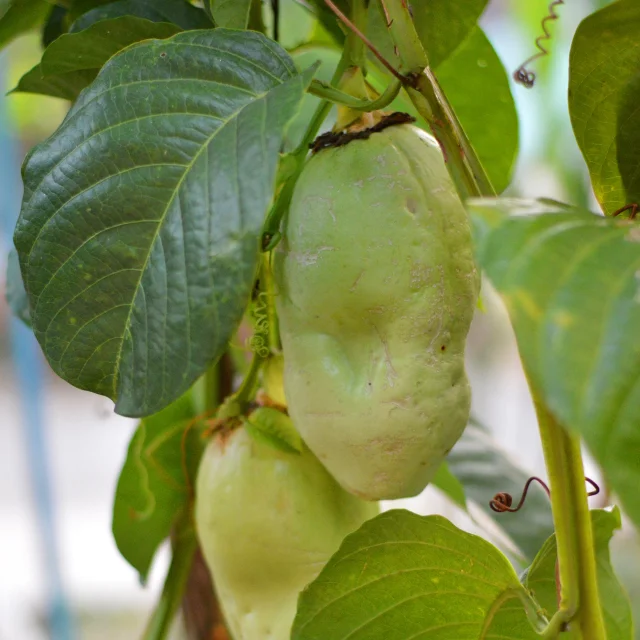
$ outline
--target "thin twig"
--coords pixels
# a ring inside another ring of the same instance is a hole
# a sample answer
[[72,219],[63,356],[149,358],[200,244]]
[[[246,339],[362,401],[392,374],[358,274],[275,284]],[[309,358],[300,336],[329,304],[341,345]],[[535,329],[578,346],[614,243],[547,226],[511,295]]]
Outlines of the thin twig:
[[397,78],[402,82],[406,82],[406,78],[396,70],[390,62],[379,52],[375,46],[357,27],[331,0],[324,0],[326,4],[331,10],[353,33],[357,35],[377,58],[393,76]]

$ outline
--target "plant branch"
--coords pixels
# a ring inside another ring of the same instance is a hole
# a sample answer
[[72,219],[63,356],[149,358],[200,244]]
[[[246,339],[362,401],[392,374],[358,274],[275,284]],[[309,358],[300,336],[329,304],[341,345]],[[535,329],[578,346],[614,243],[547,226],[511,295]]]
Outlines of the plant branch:
[[[366,65],[366,50],[364,42],[358,34],[351,29],[346,38],[345,45],[345,50],[348,51],[349,59],[349,66],[359,67],[364,72]],[[367,18],[368,14],[365,0],[351,0],[351,22],[361,35],[366,27]]]
[[[579,576],[578,559],[576,554],[577,528],[573,506],[573,491],[568,463],[566,456],[566,434],[543,404],[534,394],[534,400],[538,421],[540,435],[549,479],[550,493],[555,529],[560,581],[560,611],[564,612],[567,620],[571,620],[578,610],[579,602]],[[583,491],[585,481],[582,479]]]
[[165,580],[160,598],[143,635],[143,640],[165,640],[168,636],[176,613],[181,603],[185,591],[197,545],[196,536],[190,524],[184,524],[179,527],[174,539],[171,563]]
[[566,450],[573,491],[576,528],[578,535],[578,561],[580,593],[580,607],[577,618],[584,640],[599,640],[606,639],[606,633],[598,589],[594,543],[591,519],[584,482],[584,469],[579,436],[572,434],[566,434],[567,443]]
[[466,135],[436,78],[430,69],[426,68],[423,73],[415,77],[415,85],[407,87],[408,94],[419,112],[424,117],[441,146],[448,168],[463,200],[470,197],[495,196],[495,191],[476,153]]
[[265,255],[263,258],[262,277],[264,289],[266,294],[266,309],[268,328],[268,343],[270,354],[279,353],[281,349],[278,317],[276,311],[274,302],[275,290],[275,285],[269,257]]
[[[539,398],[530,384],[533,393],[540,433],[549,479],[558,557],[560,585],[560,608],[552,620],[554,627],[563,628],[566,622],[572,621],[580,626],[578,638],[582,640],[607,640],[597,590],[593,540],[584,479],[584,472],[578,438],[567,433]],[[550,628],[543,637],[553,638]]]

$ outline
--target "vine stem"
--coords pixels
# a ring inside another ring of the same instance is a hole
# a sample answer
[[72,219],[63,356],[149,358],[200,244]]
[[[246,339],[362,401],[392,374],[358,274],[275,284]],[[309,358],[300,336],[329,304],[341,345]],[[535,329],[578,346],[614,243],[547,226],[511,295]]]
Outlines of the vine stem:
[[449,171],[463,201],[471,197],[495,196],[496,193],[487,174],[431,69],[427,66],[419,75],[415,76],[415,86],[407,86],[407,92],[419,113],[425,118],[441,147]]
[[143,635],[142,640],[163,640],[167,638],[176,613],[182,602],[197,546],[196,536],[190,525],[179,528],[174,540],[171,563],[164,583],[162,592],[153,614]]
[[592,529],[584,481],[584,472],[579,437],[568,433],[560,425],[534,391],[534,401],[549,480],[557,547],[560,582],[560,606],[552,621],[563,623],[572,621],[581,640],[607,640],[598,592]]
[[599,596],[593,534],[591,517],[584,485],[584,469],[579,436],[572,434],[566,434],[567,444],[567,457],[574,498],[573,506],[575,513],[576,528],[578,533],[578,561],[580,592],[581,603],[577,618],[584,640],[605,640],[607,636]]
[[268,344],[271,354],[280,352],[281,347],[280,340],[279,323],[274,301],[276,288],[272,271],[270,259],[269,255],[263,255],[262,278],[264,285],[264,289],[266,293],[266,310],[268,322]]

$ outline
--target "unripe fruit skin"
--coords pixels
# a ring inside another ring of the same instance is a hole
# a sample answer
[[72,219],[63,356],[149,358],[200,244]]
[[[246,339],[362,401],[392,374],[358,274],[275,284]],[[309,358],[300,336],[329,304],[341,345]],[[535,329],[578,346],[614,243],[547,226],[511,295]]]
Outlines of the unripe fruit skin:
[[436,140],[411,125],[397,125],[342,147],[322,150],[310,159],[297,183],[275,261],[278,312],[285,359],[285,389],[290,415],[308,446],[346,490],[367,499],[392,499],[412,496],[422,491],[466,426],[470,405],[470,391],[464,368],[464,346],[480,289],[468,219],[451,181]]
[[195,518],[198,535],[206,562],[211,572],[227,624],[234,640],[289,640],[299,592],[314,579],[345,537],[379,512],[377,505],[361,501],[343,491],[307,448],[299,455],[285,453],[254,440],[241,428],[232,433],[217,436],[209,442],[201,461],[197,477]]

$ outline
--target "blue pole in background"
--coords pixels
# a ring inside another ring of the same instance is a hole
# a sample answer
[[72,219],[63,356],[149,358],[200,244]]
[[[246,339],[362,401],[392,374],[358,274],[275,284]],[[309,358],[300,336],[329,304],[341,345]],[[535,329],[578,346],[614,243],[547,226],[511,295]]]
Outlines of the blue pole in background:
[[[9,329],[13,363],[19,390],[27,458],[36,512],[37,532],[39,536],[44,563],[48,618],[51,640],[72,640],[76,637],[72,616],[63,589],[59,563],[53,499],[51,489],[52,484],[45,438],[42,410],[43,402],[43,368],[39,348],[31,331],[19,320],[11,318]],[[20,153],[18,141],[12,133],[13,128],[6,111],[5,80],[2,71],[7,65],[7,54],[0,56],[0,148],[0,230],[5,247],[10,243],[21,200]],[[0,251],[0,268],[4,271],[6,267],[6,252]]]

